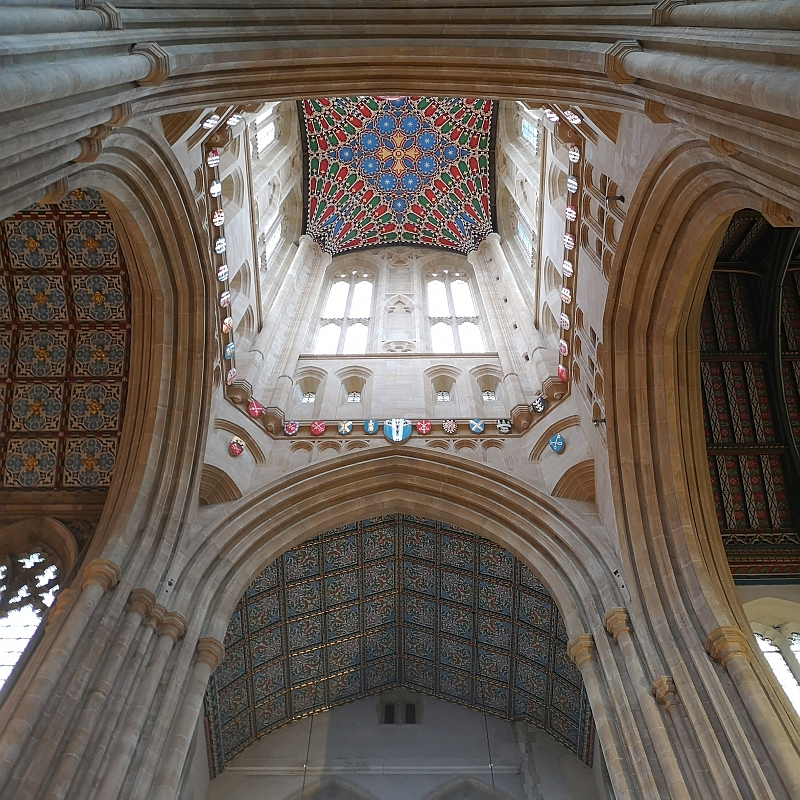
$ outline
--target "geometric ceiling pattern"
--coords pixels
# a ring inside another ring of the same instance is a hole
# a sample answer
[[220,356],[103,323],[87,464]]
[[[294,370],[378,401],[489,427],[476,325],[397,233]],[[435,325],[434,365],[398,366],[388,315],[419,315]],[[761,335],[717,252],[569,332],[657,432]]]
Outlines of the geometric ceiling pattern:
[[224,770],[225,763],[263,735],[292,720],[400,685],[505,718],[524,718],[548,732],[591,765],[595,728],[579,670],[566,654],[567,634],[556,605],[542,584],[521,561],[487,539],[435,520],[397,514],[364,520],[331,530],[289,551],[268,566],[245,592],[232,616],[225,639],[225,657],[210,679],[205,702],[207,743],[212,776]]
[[17,489],[105,489],[111,483],[126,395],[130,310],[128,279],[111,218],[95,189],[75,190],[60,204],[32,206],[0,222],[0,487]]
[[[742,212],[733,217],[716,260],[702,310],[700,330],[701,375],[707,455],[718,523],[732,573],[737,582],[783,579],[800,581],[800,520],[798,496],[800,472],[797,468],[797,443],[800,439],[800,271],[790,258],[775,264],[775,237],[783,234],[770,227],[758,212]],[[771,291],[780,292],[779,325],[773,325],[768,318]]]
[[492,230],[489,158],[492,123],[492,100],[467,98],[391,97],[314,98],[302,101],[303,125],[306,132],[307,205],[306,232],[331,255],[361,247],[391,244],[422,244],[470,253]]

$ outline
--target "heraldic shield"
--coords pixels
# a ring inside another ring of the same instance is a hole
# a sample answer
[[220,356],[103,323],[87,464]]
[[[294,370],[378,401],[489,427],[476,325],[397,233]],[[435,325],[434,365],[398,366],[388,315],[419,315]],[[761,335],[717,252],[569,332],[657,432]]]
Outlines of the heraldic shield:
[[396,442],[402,442],[409,438],[411,434],[412,426],[409,420],[401,418],[394,418],[384,421],[384,435],[389,441]]

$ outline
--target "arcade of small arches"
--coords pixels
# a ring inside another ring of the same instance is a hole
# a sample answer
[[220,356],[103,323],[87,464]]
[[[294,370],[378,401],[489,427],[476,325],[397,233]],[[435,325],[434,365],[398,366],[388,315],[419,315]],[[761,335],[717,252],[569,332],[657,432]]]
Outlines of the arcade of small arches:
[[[792,13],[754,2],[615,11],[606,19],[588,9],[583,25],[608,31],[625,18],[632,39],[570,32],[574,59],[504,38],[509,58],[497,63],[471,7],[449,9],[465,28],[441,27],[441,60],[424,75],[407,58],[434,44],[402,47],[386,27],[386,51],[400,58],[391,68],[361,46],[350,79],[341,79],[342,56],[306,7],[218,11],[203,0],[198,12],[222,45],[216,57],[166,32],[196,26],[177,2],[160,9],[19,5],[19,16],[0,14],[0,40],[62,36],[107,42],[104,56],[81,56],[108,79],[55,73],[33,52],[0,79],[8,108],[0,144],[5,217],[0,224],[0,678],[0,797],[213,800],[235,797],[393,800],[727,798],[789,800],[800,790],[800,329],[800,174],[791,147],[797,108]],[[359,9],[375,24],[437,27],[440,11],[401,0],[402,9]],[[486,31],[508,27],[512,10],[525,34],[553,25],[528,6],[484,11]],[[431,423],[397,443],[363,425],[395,417]],[[765,60],[738,27],[745,19],[763,52],[782,47],[782,67]],[[355,30],[346,11],[323,4],[330,29]],[[687,30],[716,40],[690,51],[674,37]],[[205,71],[207,87],[184,74],[187,55]],[[318,43],[318,64],[294,45],[306,35]],[[532,55],[548,67],[528,86]],[[218,83],[228,68],[238,76],[224,95]],[[459,54],[469,29],[473,64]]]

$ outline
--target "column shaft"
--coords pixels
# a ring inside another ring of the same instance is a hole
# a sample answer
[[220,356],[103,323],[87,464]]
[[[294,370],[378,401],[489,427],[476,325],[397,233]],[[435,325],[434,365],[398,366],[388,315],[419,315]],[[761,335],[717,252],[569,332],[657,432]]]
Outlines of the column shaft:
[[100,14],[85,10],[71,10],[51,8],[43,8],[17,7],[12,9],[0,6],[0,36],[7,35],[61,33],[83,31],[98,31],[103,29],[103,20]]
[[668,15],[668,24],[678,26],[709,27],[747,29],[800,30],[800,2],[796,0],[761,0],[757,2],[750,0],[733,0],[728,1],[676,6]]
[[96,92],[110,87],[145,79],[151,71],[151,62],[144,54],[132,53],[124,55],[88,58],[44,65],[37,68],[7,69],[0,73],[0,112],[8,111],[88,92]]

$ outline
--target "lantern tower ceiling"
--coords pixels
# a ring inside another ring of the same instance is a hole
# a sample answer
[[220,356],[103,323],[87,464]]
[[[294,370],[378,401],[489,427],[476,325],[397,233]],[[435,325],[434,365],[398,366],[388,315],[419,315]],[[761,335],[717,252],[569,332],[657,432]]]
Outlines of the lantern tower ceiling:
[[435,246],[469,254],[493,229],[490,159],[493,103],[487,99],[411,97],[353,97],[308,99],[301,103],[306,149],[306,232],[332,255],[362,247],[395,244]]

